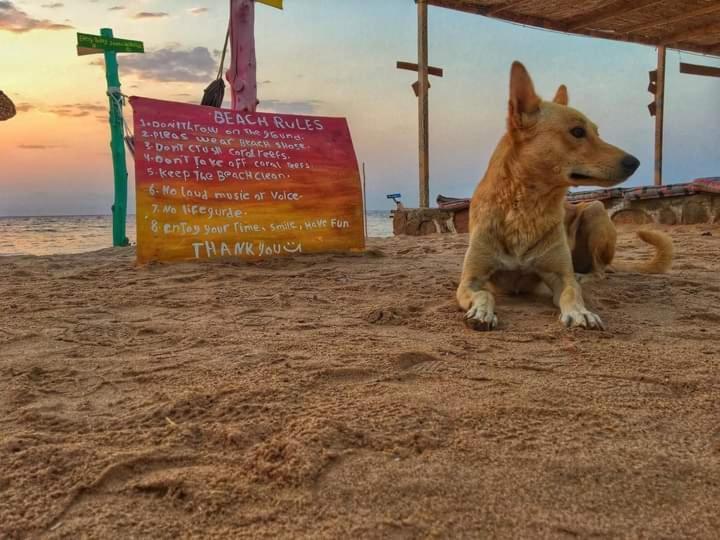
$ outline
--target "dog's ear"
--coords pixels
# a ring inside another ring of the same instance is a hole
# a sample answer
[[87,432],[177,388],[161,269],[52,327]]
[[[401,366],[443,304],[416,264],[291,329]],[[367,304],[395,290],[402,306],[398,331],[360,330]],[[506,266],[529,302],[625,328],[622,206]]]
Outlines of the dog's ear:
[[553,100],[555,104],[556,103],[565,106],[567,106],[569,102],[569,98],[567,88],[563,83],[558,88]]
[[530,76],[521,62],[514,61],[511,68],[509,110],[509,121],[511,126],[519,129],[527,126],[533,123],[529,117],[538,111],[541,101],[535,92],[533,83]]

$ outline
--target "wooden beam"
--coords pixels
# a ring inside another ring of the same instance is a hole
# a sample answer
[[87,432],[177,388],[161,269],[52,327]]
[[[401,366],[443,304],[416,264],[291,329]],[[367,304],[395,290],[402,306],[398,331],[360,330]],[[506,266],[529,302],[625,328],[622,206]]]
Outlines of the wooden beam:
[[692,51],[700,53],[705,55],[714,56],[720,58],[720,43],[716,43],[711,45],[696,45],[690,44],[686,42],[680,42],[673,45],[671,48],[681,51]]
[[705,48],[705,54],[713,56],[720,57],[720,42],[717,42],[710,45],[706,45]]
[[623,33],[629,34],[660,26],[665,26],[686,20],[720,11],[720,4],[713,5],[709,5],[695,10],[684,11],[678,15],[666,18],[659,18],[653,21],[638,24],[630,27],[623,30]]
[[527,2],[529,0],[514,0],[516,1],[511,1],[496,6],[492,6],[487,10],[486,15],[489,16],[493,16],[503,11],[507,11],[515,8]]
[[454,0],[427,0],[427,4],[435,6],[478,15],[487,15],[490,8],[484,7],[477,4],[470,3],[466,3],[462,1]]
[[428,70],[428,12],[426,0],[417,0],[418,32],[418,72],[419,76],[418,95],[419,141],[419,208],[429,208],[429,137]]
[[663,45],[658,47],[657,82],[657,87],[655,97],[656,108],[655,145],[654,182],[655,185],[662,185],[663,138],[664,112],[665,76],[666,58],[666,49]]
[[[408,62],[398,61],[396,65],[397,68],[417,72],[419,68],[418,64]],[[443,69],[431,66],[427,66],[428,74],[434,76],[443,77]]]
[[612,18],[631,12],[649,7],[654,4],[658,4],[661,0],[616,0],[616,1],[598,9],[576,17],[565,22],[565,27],[566,31],[572,31],[587,27]]
[[660,36],[659,41],[660,44],[666,45],[680,42],[688,38],[693,37],[699,34],[710,32],[720,33],[720,22],[715,21],[708,24],[708,23],[670,34]]
[[680,72],[686,74],[698,75],[705,76],[716,77],[720,77],[720,67],[707,66],[687,63],[680,62]]

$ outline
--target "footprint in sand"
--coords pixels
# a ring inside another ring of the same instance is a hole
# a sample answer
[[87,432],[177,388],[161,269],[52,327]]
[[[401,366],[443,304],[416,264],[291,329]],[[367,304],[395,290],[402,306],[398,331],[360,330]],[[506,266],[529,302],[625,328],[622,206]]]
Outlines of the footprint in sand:
[[394,363],[400,370],[406,370],[416,368],[424,364],[433,363],[433,364],[442,362],[440,359],[427,353],[412,351],[399,354],[394,361]]

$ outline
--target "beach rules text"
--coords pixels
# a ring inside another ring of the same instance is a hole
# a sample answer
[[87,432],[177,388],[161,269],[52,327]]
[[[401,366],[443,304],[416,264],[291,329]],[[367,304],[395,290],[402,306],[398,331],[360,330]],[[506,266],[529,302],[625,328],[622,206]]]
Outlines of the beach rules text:
[[266,113],[249,113],[136,97],[130,99],[134,115],[137,235],[138,262],[232,258],[253,259],[314,252],[355,250],[364,248],[362,196],[357,162],[346,119]]

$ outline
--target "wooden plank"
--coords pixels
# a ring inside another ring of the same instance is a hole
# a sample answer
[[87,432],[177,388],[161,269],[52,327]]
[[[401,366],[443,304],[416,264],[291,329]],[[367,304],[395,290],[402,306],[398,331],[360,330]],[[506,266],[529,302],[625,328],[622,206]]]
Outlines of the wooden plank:
[[680,42],[672,45],[674,46],[672,48],[682,51],[688,50],[689,51],[694,48],[696,52],[706,55],[718,57],[720,58],[720,42],[709,45],[695,45],[693,48],[693,44],[689,44],[685,42]]
[[[408,62],[398,61],[396,65],[398,69],[403,69],[417,72],[419,68],[418,69],[418,64]],[[443,77],[443,69],[431,66],[428,66],[428,74],[434,76]]]
[[428,5],[445,8],[463,12],[486,16],[491,9],[490,7],[481,6],[477,4],[466,3],[458,0],[427,0]]
[[720,23],[714,20],[713,22],[704,24],[673,33],[664,35],[659,38],[659,43],[665,45],[673,44],[701,34],[710,33],[716,35],[720,33]]
[[419,208],[429,208],[429,137],[428,70],[428,37],[427,0],[417,0],[418,28],[418,68],[419,80],[418,91],[419,143]]
[[660,18],[650,22],[641,23],[630,27],[623,30],[623,33],[629,34],[645,30],[659,26],[665,26],[693,18],[714,13],[720,10],[720,4],[713,5],[709,5],[695,10],[685,11],[675,16],[667,18]]
[[[419,81],[416,81],[411,84],[411,87],[416,97],[419,97]],[[432,88],[432,84],[428,83],[428,90]]]
[[78,46],[77,49],[77,54],[78,56],[82,56],[96,54],[101,54],[105,52],[101,49],[99,49],[83,47]]
[[564,23],[565,31],[572,31],[587,27],[597,23],[635,11],[649,7],[662,1],[663,0],[618,0],[589,13],[578,16]]
[[486,13],[487,16],[493,16],[503,11],[507,11],[518,7],[528,2],[528,0],[518,0],[514,1],[511,1],[495,6],[489,8]]
[[118,38],[108,38],[104,36],[81,33],[77,33],[77,47],[80,49],[99,49],[103,51],[110,51],[118,53],[124,52],[135,53],[144,53],[144,45],[141,41]]
[[663,136],[664,111],[665,76],[666,58],[666,48],[663,46],[658,47],[657,82],[657,88],[655,96],[656,109],[655,144],[654,185],[662,185]]
[[720,77],[720,68],[718,67],[700,65],[681,62],[680,65],[680,72],[685,74],[689,74],[705,76],[716,77]]

